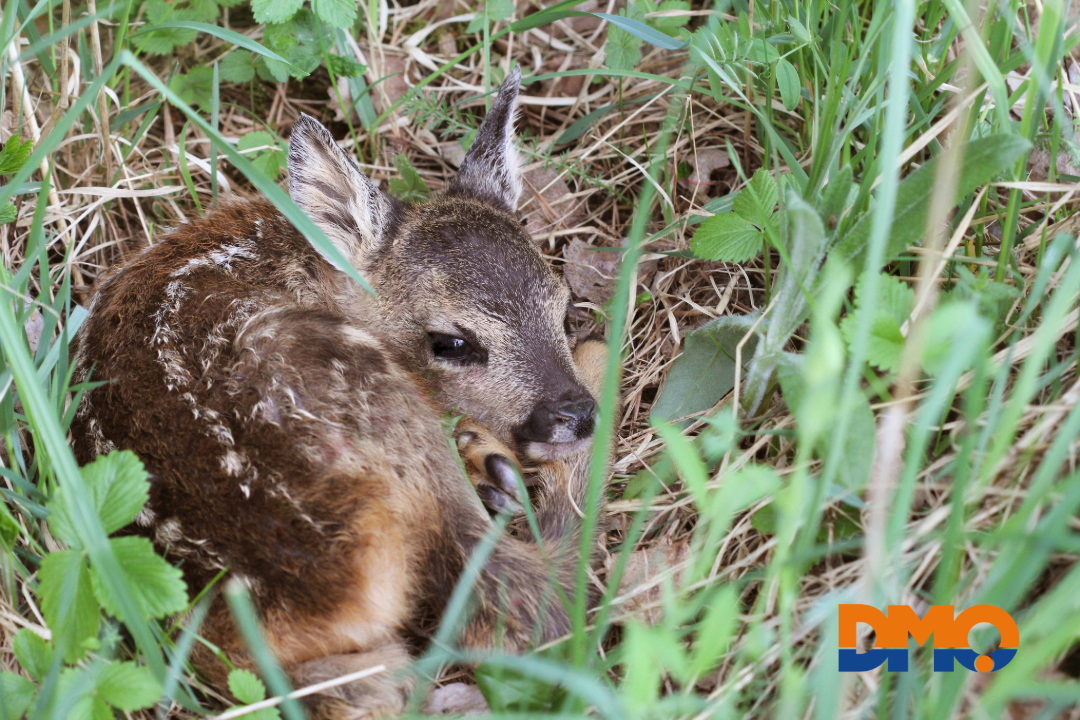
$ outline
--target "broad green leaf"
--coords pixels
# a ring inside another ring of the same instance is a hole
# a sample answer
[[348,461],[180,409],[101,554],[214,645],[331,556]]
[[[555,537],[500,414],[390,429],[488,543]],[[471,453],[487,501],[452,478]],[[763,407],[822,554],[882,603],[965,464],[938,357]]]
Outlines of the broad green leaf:
[[4,143],[0,153],[0,174],[12,174],[17,172],[25,163],[33,149],[33,143],[29,140],[23,141],[18,134],[14,134]]
[[429,188],[411,164],[406,155],[399,154],[394,157],[393,161],[401,177],[389,179],[389,188],[391,193],[403,201],[408,202],[426,200],[430,193]]
[[[629,32],[616,23],[610,23],[607,30],[607,39],[604,47],[606,67],[616,70],[630,71],[634,69],[641,58],[641,49],[642,40],[637,36]],[[645,14],[632,4],[619,12],[639,22]]]
[[[744,316],[726,316],[718,318],[687,334],[682,354],[674,361],[667,375],[660,395],[649,414],[653,423],[660,420],[671,421],[711,408],[734,388],[736,348],[751,328],[752,320]],[[745,368],[755,350],[758,338],[754,334],[743,345],[741,360]]]
[[220,78],[224,81],[242,83],[251,81],[255,75],[255,54],[242,50],[237,50],[226,56],[219,65]]
[[[870,364],[887,371],[898,372],[905,341],[901,328],[911,312],[914,302],[914,292],[907,284],[892,276],[882,275],[880,281],[880,289],[878,301],[871,324],[871,332],[867,350],[867,358]],[[857,313],[852,313],[841,322],[841,330],[847,343],[851,345],[857,322]],[[855,289],[855,307],[859,310],[862,306],[864,282],[859,282]]]
[[213,68],[205,66],[196,66],[187,73],[174,76],[169,85],[170,89],[174,92],[187,104],[205,107],[210,106],[213,90]]
[[9,672],[0,672],[0,692],[3,702],[3,710],[8,718],[21,718],[29,708],[33,700],[37,688],[33,682],[19,675]]
[[612,27],[617,28],[633,36],[663,49],[672,50],[679,50],[687,48],[689,44],[674,39],[666,34],[648,26],[644,21],[644,11],[637,17],[629,17],[622,14],[616,15],[605,13],[592,13],[597,17],[606,20],[610,23],[609,32],[609,41],[610,41]]
[[848,206],[848,201],[855,186],[852,182],[853,173],[851,165],[845,165],[830,176],[829,183],[824,189],[818,209],[822,217],[831,229],[835,229],[841,217]]
[[[178,19],[163,22],[153,26],[155,30],[170,29],[188,30],[197,33],[208,34],[219,38],[236,46],[266,57],[272,59],[284,62],[286,60],[259,43],[237,32],[208,23],[189,20]],[[134,32],[132,36],[140,34]]]
[[255,20],[260,23],[283,23],[291,19],[302,6],[304,0],[252,0],[251,7]]
[[0,546],[10,551],[14,549],[15,544],[21,531],[20,526],[9,510],[6,503],[0,503]]
[[[156,554],[150,541],[144,537],[131,536],[110,539],[110,544],[120,566],[131,585],[135,599],[145,617],[163,617],[182,610],[187,606],[187,595],[181,572]],[[94,592],[103,607],[111,614],[115,615],[117,610],[115,600],[97,572],[92,570],[91,577]]]
[[73,663],[80,660],[96,639],[100,623],[100,609],[91,586],[90,574],[85,560],[81,552],[76,550],[64,550],[50,553],[43,559],[39,573],[38,595],[41,600],[42,613],[53,635],[53,641],[66,662]]
[[356,0],[313,0],[313,8],[320,19],[333,27],[345,29],[351,28],[356,19],[357,13],[357,7]]
[[763,230],[769,225],[775,232],[776,228],[773,219],[774,209],[778,201],[778,188],[775,180],[766,168],[760,168],[752,177],[747,187],[738,193],[733,202],[732,209],[734,213]]
[[[670,17],[654,17],[646,19],[648,24],[665,33],[672,36],[677,35],[679,30],[689,23],[690,16],[674,16]],[[683,0],[665,0],[658,5],[651,0],[639,0],[646,14],[668,11],[687,11],[691,9],[690,3]]]
[[367,72],[367,66],[355,61],[340,55],[327,55],[328,69],[332,71],[338,77],[356,78],[361,76]]
[[234,669],[229,673],[228,680],[229,690],[236,699],[245,704],[252,704],[264,700],[266,696],[266,690],[264,684],[253,672],[243,669]]
[[97,692],[103,700],[122,711],[129,712],[152,706],[162,696],[162,686],[147,667],[138,665],[132,662],[114,662],[103,669],[97,681]]
[[477,11],[474,18],[466,28],[466,34],[481,32],[486,24],[492,24],[507,20],[513,13],[515,9],[513,0],[486,0]]
[[199,13],[191,9],[175,9],[174,5],[164,0],[148,0],[145,6],[149,26],[139,30],[137,47],[143,52],[158,55],[170,54],[175,47],[189,44],[197,37],[198,31],[188,28],[174,27],[157,27],[165,22],[188,21],[199,21]]
[[[925,233],[931,197],[936,187],[936,174],[941,158],[935,158],[922,166],[902,181],[897,192],[895,212],[885,253],[886,258],[897,255],[910,245],[918,244]],[[963,165],[957,178],[955,198],[962,198],[993,179],[998,174],[1010,168],[1023,153],[1030,149],[1031,144],[1021,136],[1013,134],[1000,134],[977,139],[967,144],[963,158]],[[873,216],[873,211],[866,213],[839,242],[832,253],[842,259],[854,264],[859,264],[868,244]]]
[[800,87],[798,74],[796,68],[786,59],[781,58],[776,65],[776,81],[783,105],[789,112],[797,107],[800,97]]
[[[149,489],[146,470],[136,455],[130,451],[112,451],[108,455],[100,456],[80,469],[106,533],[110,534],[130,524],[147,501]],[[50,527],[55,535],[69,545],[78,546],[79,542],[70,519],[70,508],[66,492],[61,488],[56,499],[50,503]]]
[[22,628],[15,636],[13,643],[13,651],[20,665],[34,678],[39,681],[43,679],[51,667],[55,656],[55,650],[51,644],[28,628]]
[[691,242],[691,248],[696,257],[707,260],[743,263],[755,257],[762,251],[763,236],[761,232],[743,218],[733,213],[723,213],[708,218],[697,229]]
[[10,201],[7,201],[0,205],[0,224],[14,222],[17,218],[17,210],[14,204]]

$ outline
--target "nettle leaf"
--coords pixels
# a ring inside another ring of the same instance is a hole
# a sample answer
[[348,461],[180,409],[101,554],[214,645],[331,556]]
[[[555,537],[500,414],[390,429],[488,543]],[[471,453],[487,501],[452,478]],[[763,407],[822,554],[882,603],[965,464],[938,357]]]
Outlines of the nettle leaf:
[[[609,23],[607,31],[607,39],[604,47],[606,67],[616,70],[633,70],[641,58],[641,51],[642,39],[623,29],[614,24]],[[619,11],[619,15],[638,21],[644,21],[644,12],[635,5],[631,5]]]
[[782,102],[786,110],[791,111],[796,108],[800,99],[800,87],[798,73],[795,67],[785,59],[781,58],[776,64],[776,79]]
[[189,0],[191,8],[197,15],[198,20],[211,23],[217,18],[219,11],[219,6],[216,0]]
[[66,662],[74,663],[81,659],[89,649],[95,645],[100,622],[100,609],[91,586],[89,570],[80,550],[64,550],[50,553],[44,557],[38,574],[39,582],[38,592],[44,617],[51,631],[57,648]]
[[161,697],[163,690],[161,685],[148,668],[132,662],[114,662],[103,669],[97,681],[97,692],[100,698],[117,709],[128,712],[150,707]]
[[262,23],[284,23],[291,19],[302,6],[304,0],[252,0],[251,6],[255,21]]
[[175,75],[168,86],[186,103],[190,105],[209,106],[212,100],[213,88],[213,68],[206,66],[198,66],[193,68],[187,73]]
[[484,4],[478,9],[473,19],[466,28],[466,33],[482,32],[486,22],[492,24],[505,21],[511,17],[515,9],[513,0],[485,0]]
[[[109,535],[131,523],[147,501],[149,489],[145,467],[136,455],[130,451],[112,451],[108,455],[100,456],[82,468],[82,474],[105,532]],[[70,518],[71,509],[65,490],[61,488],[53,502],[47,504],[50,511],[50,528],[57,537],[73,547],[79,547],[80,543]]]
[[8,201],[0,205],[0,224],[14,222],[17,218],[18,213],[15,206],[12,202]]
[[337,28],[346,29],[351,28],[356,19],[357,13],[357,6],[355,0],[313,0],[313,8],[319,18],[331,26]]
[[[711,408],[734,388],[735,379],[737,345],[744,340],[754,320],[745,316],[725,316],[713,320],[686,335],[683,353],[674,361],[665,379],[662,391],[650,413],[650,421],[673,421]],[[741,358],[744,368],[749,364],[757,345],[757,335],[752,335],[743,346]]]
[[401,177],[390,179],[389,186],[390,192],[405,202],[426,200],[430,193],[429,188],[411,164],[406,156],[398,153],[394,158],[394,163]]
[[763,234],[743,218],[733,212],[715,215],[706,219],[697,229],[691,241],[691,249],[696,257],[707,260],[739,263],[749,261],[762,251]]
[[33,682],[19,675],[9,672],[0,672],[0,693],[3,697],[4,709],[8,718],[21,718],[29,708],[33,700],[37,687]]
[[[160,618],[183,610],[187,604],[187,594],[181,571],[156,554],[150,541],[142,537],[131,536],[110,539],[110,544],[120,566],[129,582],[133,594],[145,616]],[[96,570],[91,569],[90,577],[94,593],[106,611],[113,615],[118,614],[118,605],[110,589],[101,579]]]
[[33,144],[31,140],[23,141],[18,134],[13,134],[4,144],[0,152],[0,174],[13,174],[18,172],[26,162],[33,149]]
[[249,51],[237,50],[228,55],[220,62],[219,69],[220,76],[223,81],[240,83],[249,82],[255,78],[255,55]]
[[55,650],[50,643],[28,628],[22,628],[15,636],[13,643],[13,651],[20,665],[24,669],[35,679],[41,681],[49,671],[55,658]]

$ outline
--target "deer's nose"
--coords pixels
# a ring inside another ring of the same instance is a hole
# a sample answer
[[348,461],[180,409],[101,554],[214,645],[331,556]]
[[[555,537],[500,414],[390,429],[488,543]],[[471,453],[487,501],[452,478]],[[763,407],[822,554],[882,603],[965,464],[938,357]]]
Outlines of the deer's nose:
[[571,442],[589,437],[594,430],[596,404],[594,400],[583,388],[566,394],[555,400],[538,402],[527,421],[518,428],[515,434],[521,439],[546,443]]

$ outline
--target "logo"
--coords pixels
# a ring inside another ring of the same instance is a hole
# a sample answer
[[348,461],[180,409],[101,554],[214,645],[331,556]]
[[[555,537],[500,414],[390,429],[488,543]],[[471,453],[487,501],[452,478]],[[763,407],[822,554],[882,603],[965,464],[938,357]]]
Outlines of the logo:
[[[1003,609],[989,605],[976,605],[955,616],[953,605],[934,606],[920,619],[909,605],[889,605],[887,615],[873,606],[858,604],[840,604],[839,609],[839,672],[861,672],[875,669],[887,662],[889,672],[908,672],[908,655],[909,635],[920,646],[924,646],[932,635],[934,639],[934,672],[952,672],[956,660],[966,669],[984,673],[996,671],[1006,666],[1015,656],[1019,642],[1019,632],[1015,620]],[[968,635],[973,626],[985,622],[996,627],[1001,637],[1000,647],[992,653],[981,655],[969,647]],[[875,646],[863,654],[856,651],[857,623],[866,623],[873,627],[876,634]]]

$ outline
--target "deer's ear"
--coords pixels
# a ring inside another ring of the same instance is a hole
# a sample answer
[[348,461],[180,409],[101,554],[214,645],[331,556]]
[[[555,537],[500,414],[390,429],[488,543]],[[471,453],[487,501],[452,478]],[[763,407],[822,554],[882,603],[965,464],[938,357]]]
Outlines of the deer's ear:
[[395,210],[396,201],[379,190],[377,186],[363,175],[356,163],[339,147],[328,130],[312,117],[302,114],[295,124],[290,141],[288,160],[289,190],[293,200],[352,262],[358,269],[363,267],[380,245]]
[[506,78],[461,165],[458,176],[451,182],[448,193],[476,197],[496,204],[511,212],[515,212],[522,190],[522,183],[517,151],[514,145],[514,127],[516,104],[520,82],[520,68],[515,68]]

